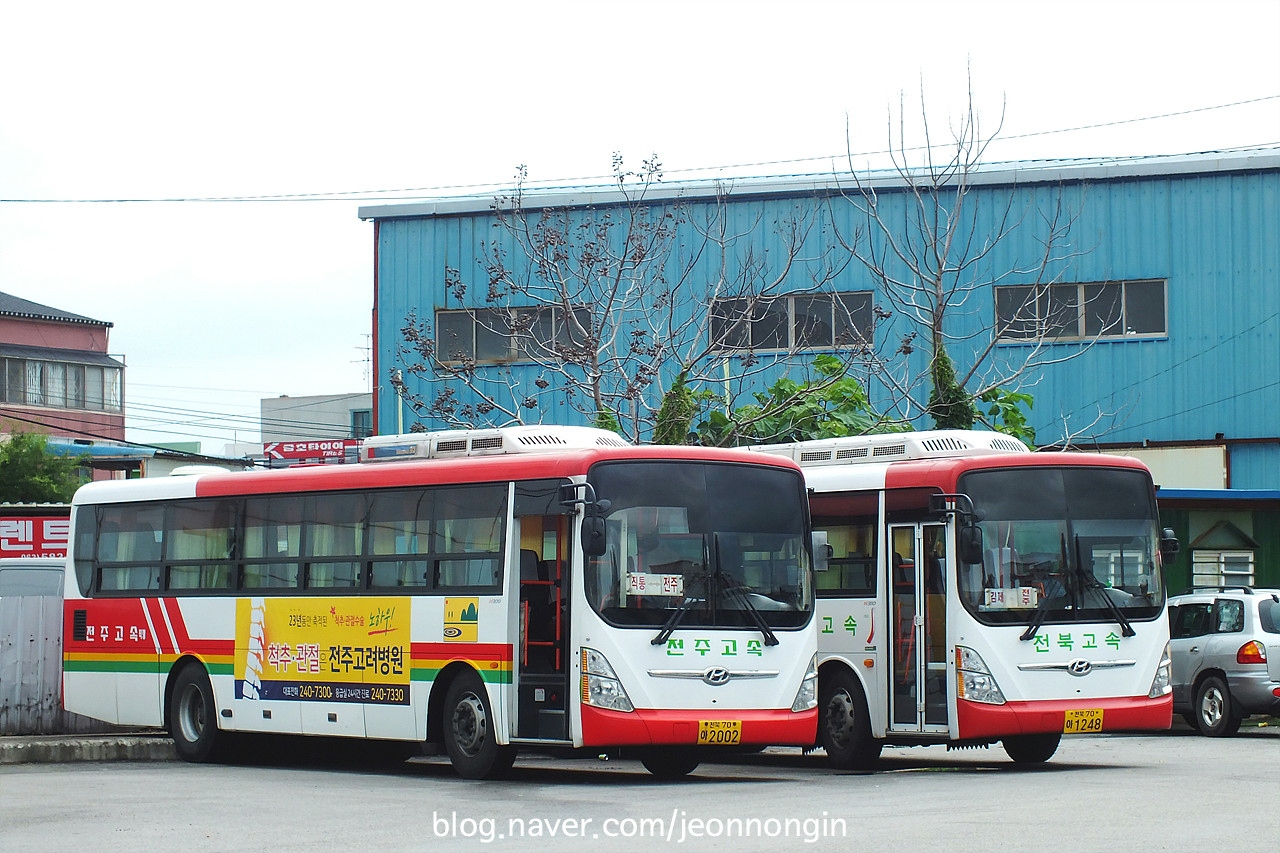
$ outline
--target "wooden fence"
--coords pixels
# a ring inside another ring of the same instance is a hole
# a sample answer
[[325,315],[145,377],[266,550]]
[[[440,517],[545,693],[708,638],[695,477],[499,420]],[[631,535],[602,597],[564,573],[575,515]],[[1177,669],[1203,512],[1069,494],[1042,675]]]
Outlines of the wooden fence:
[[61,708],[63,607],[61,597],[35,596],[7,596],[0,599],[0,735],[67,734],[75,733],[117,731],[117,727],[65,711]]

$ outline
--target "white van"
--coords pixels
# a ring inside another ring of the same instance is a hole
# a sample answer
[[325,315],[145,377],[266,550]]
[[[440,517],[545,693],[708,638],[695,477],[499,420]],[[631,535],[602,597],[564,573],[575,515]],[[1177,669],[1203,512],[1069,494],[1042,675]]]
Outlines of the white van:
[[11,596],[52,596],[61,597],[63,593],[65,558],[59,557],[32,557],[30,558],[0,558],[0,598]]

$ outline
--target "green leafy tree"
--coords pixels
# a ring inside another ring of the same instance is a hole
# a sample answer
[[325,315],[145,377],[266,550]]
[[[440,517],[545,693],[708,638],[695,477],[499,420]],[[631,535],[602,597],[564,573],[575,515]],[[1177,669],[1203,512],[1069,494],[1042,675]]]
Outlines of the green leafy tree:
[[[700,444],[718,446],[780,443],[872,433],[910,431],[910,425],[887,417],[873,408],[861,383],[849,373],[846,365],[836,356],[822,355],[813,360],[813,378],[798,382],[786,377],[776,380],[767,391],[754,394],[755,402],[728,411],[710,410],[698,425],[695,438]],[[707,395],[702,401],[714,399]]]
[[84,481],[81,470],[87,463],[87,457],[66,457],[49,452],[45,435],[15,432],[6,443],[0,444],[0,502],[27,503],[65,503],[70,501],[75,491]]

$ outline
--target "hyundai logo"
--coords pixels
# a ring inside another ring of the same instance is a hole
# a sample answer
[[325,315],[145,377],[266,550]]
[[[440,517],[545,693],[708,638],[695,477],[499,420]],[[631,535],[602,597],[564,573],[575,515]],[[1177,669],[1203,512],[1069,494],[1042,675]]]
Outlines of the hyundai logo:
[[715,667],[707,669],[700,678],[707,684],[713,686],[718,686],[723,685],[729,682],[731,678],[731,674],[727,669],[720,667]]
[[1092,671],[1093,667],[1092,663],[1088,660],[1084,659],[1072,659],[1067,666],[1067,671],[1074,676],[1083,676],[1087,675]]

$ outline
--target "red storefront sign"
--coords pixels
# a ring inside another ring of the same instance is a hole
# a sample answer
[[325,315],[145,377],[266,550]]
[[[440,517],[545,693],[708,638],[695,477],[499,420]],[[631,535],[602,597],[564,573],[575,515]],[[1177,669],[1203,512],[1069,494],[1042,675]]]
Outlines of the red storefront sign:
[[283,442],[272,442],[263,445],[263,455],[269,459],[311,459],[338,458],[355,453],[360,443],[357,439],[342,439],[338,440]]
[[0,517],[0,557],[66,557],[69,535],[69,518],[65,516],[52,517],[46,516],[33,516],[13,517]]

